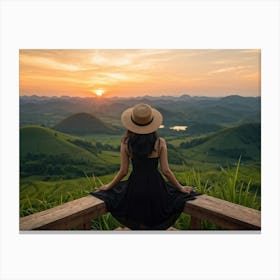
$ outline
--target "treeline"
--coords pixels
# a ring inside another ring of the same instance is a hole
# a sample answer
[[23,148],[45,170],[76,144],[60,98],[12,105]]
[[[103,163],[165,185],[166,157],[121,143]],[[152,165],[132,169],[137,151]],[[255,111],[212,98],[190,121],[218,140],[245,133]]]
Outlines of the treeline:
[[179,147],[183,149],[191,148],[204,143],[209,140],[210,137],[203,137],[201,138],[196,138],[191,140],[187,142],[182,142]]
[[92,153],[96,154],[100,153],[105,150],[106,151],[119,151],[120,147],[114,147],[110,145],[106,144],[103,144],[99,142],[97,142],[94,144],[91,143],[91,142],[84,140],[74,139],[76,140],[68,140],[69,142],[74,144],[82,148],[87,150]]
[[218,156],[226,157],[234,159],[241,157],[243,161],[245,161],[254,160],[253,159],[248,153],[245,149],[236,149],[238,148],[230,149],[222,149],[210,148],[209,150],[209,154],[212,154]]
[[25,156],[21,157],[20,164],[20,177],[35,176],[44,176],[44,180],[59,179],[71,179],[81,177],[86,175],[84,174],[91,174],[93,173],[98,176],[102,175],[109,174],[116,171],[120,167],[114,164],[109,164],[98,160],[94,161],[89,160],[81,158],[73,159],[67,154],[50,155],[44,154],[39,154],[27,153]]

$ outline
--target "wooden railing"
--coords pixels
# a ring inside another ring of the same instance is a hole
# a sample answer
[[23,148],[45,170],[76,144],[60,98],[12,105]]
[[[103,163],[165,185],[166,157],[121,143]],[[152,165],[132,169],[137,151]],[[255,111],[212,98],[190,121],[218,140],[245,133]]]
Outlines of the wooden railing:
[[[20,219],[20,231],[39,230],[63,230],[74,229],[89,230],[91,221],[104,214],[108,211],[107,210],[104,202],[90,195],[85,197],[71,201],[53,208],[24,217]],[[261,212],[257,210],[246,207],[206,195],[200,195],[195,200],[187,201],[185,204],[184,213],[189,214],[191,217],[190,229],[195,230],[199,230],[203,219],[219,226],[224,229],[237,230],[261,230]]]

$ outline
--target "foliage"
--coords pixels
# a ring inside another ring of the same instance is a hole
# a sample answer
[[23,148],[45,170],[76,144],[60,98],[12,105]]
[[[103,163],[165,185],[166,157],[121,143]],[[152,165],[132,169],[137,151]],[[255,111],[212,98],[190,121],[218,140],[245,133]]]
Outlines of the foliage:
[[102,185],[102,181],[107,182],[112,179],[113,175],[109,175],[97,177],[93,174],[90,175],[85,173],[84,177],[76,179],[69,180],[51,181],[42,181],[40,177],[36,177],[22,178],[20,181],[21,184],[20,189],[20,216],[24,216],[48,209],[72,200],[80,198],[87,195],[101,185]]
[[[87,136],[83,138],[72,136],[55,131],[48,127],[21,127],[20,186],[20,215],[24,216],[53,207],[66,202],[86,195],[98,186],[111,180],[119,167],[120,160],[119,153],[121,135],[113,135],[109,137],[105,134]],[[167,134],[168,158],[170,165],[176,176],[183,184],[195,186],[200,192],[239,204],[260,210],[261,181],[260,172],[260,124],[245,124],[235,127],[226,128],[218,132],[198,137],[188,137],[184,135]],[[121,225],[108,213],[92,222],[92,229],[112,229]],[[182,214],[174,226],[179,229],[188,229],[190,220],[188,215]],[[203,222],[203,229],[220,229],[207,222]],[[242,160],[235,161],[242,154]]]
[[20,171],[21,177],[25,177],[37,175],[44,176],[46,180],[50,180],[52,176],[56,176],[53,179],[57,180],[59,178],[63,179],[78,178],[83,176],[84,172],[91,172],[94,167],[95,175],[100,175],[109,174],[117,170],[119,166],[117,163],[112,163],[104,161],[103,159],[99,161],[98,160],[80,159],[75,158],[69,156],[69,154],[59,154],[55,155],[39,154],[28,153],[27,155],[22,157],[20,163]]
[[154,97],[133,98],[121,99],[117,101],[113,98],[106,98],[106,103],[104,104],[97,99],[93,98],[66,98],[29,96],[20,96],[20,122],[21,126],[30,124],[52,126],[60,122],[70,115],[81,112],[94,113],[97,118],[109,124],[114,123],[120,127],[120,118],[121,112],[136,102],[141,103],[148,103],[161,111],[164,117],[164,123],[166,126],[183,125],[189,126],[191,135],[197,135],[212,131],[217,131],[221,126],[236,124],[246,121],[260,121],[260,97],[252,97],[230,96],[221,98],[201,97]]
[[37,175],[44,176],[47,180],[51,180],[77,178],[83,176],[84,172],[90,172],[94,169],[96,175],[110,174],[118,169],[118,162],[113,162],[106,160],[104,160],[103,155],[107,151],[113,151],[116,149],[107,144],[104,145],[98,142],[94,142],[80,138],[60,133],[48,128],[32,126],[21,128],[20,155],[20,171],[21,177],[24,177]]
[[[94,176],[89,177],[85,173],[85,177],[77,180],[70,180],[58,182],[45,182],[33,180],[29,181],[27,179],[22,181],[21,194],[21,201],[20,208],[21,216],[27,215],[53,207],[71,200],[79,198],[88,194],[99,186],[110,181],[114,175],[99,177]],[[251,187],[251,180],[246,183],[239,180],[240,158],[234,171],[230,168],[221,170],[222,176],[214,183],[210,183],[202,178],[200,172],[193,169],[189,172],[185,171],[182,178],[185,185],[191,185],[196,187],[197,191],[212,196],[219,198],[248,207],[260,210],[261,207],[258,189],[252,192]],[[119,222],[114,219],[110,213],[108,213],[91,222],[91,228],[97,230],[110,230],[122,226]],[[190,225],[190,218],[187,214],[182,213],[174,225],[176,228],[181,230],[188,229]],[[220,229],[220,228],[206,221],[202,221],[202,229]]]
[[91,229],[94,230],[111,230],[119,227],[123,227],[123,225],[116,220],[111,214],[112,213],[107,213],[99,217],[91,222]]

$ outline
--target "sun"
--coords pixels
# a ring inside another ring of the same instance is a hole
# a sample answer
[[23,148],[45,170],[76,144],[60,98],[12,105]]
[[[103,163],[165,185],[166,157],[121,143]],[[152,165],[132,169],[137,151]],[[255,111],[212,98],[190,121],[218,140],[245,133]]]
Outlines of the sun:
[[102,89],[98,89],[94,90],[94,91],[97,96],[102,96],[103,95],[105,91]]

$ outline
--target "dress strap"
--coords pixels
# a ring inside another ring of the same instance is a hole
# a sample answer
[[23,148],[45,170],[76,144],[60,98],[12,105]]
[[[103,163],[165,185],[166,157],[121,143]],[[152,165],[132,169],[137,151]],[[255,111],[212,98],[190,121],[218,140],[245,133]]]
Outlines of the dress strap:
[[160,157],[160,136],[158,139],[158,145],[157,149],[158,153],[158,157]]
[[132,156],[129,150],[128,145],[128,137],[123,137],[121,140],[122,144],[126,145],[125,146],[125,150],[127,154],[129,157],[130,158],[132,158]]
[[126,144],[128,143],[128,138],[125,136],[124,135],[121,139],[121,143]]

